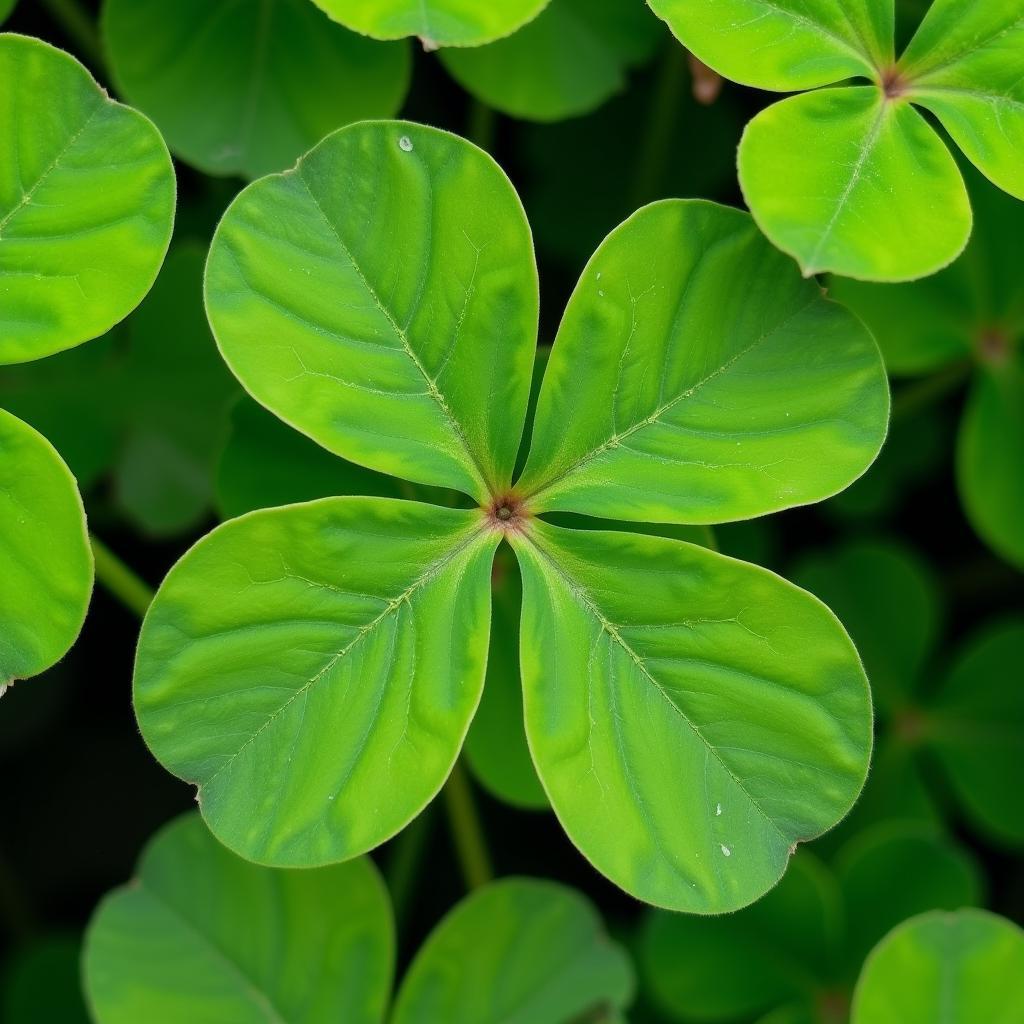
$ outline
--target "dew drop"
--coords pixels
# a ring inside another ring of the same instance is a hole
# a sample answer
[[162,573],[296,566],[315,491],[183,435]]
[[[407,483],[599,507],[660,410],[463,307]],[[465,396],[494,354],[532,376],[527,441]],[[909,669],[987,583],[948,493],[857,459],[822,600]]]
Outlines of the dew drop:
[[600,297],[604,297],[605,296],[605,292],[603,290],[599,290],[598,293]]
[[600,280],[602,276],[602,272],[597,272],[596,276],[596,280]]
[[722,812],[722,807],[720,803],[719,802],[716,806],[716,816],[721,816]]
[[720,846],[722,853],[725,857],[730,857],[732,851],[728,846],[722,845]]
[[414,149],[412,140],[407,136],[401,136],[398,143],[400,149],[406,152],[410,152]]

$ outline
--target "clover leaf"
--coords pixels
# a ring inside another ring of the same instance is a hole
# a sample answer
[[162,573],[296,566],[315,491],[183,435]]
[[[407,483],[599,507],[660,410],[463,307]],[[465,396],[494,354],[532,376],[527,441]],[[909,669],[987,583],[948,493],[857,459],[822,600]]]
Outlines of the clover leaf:
[[175,201],[175,180],[169,154],[156,128],[143,115],[110,100],[84,67],[67,54],[39,40],[12,34],[0,35],[0,150],[6,154],[0,173],[0,363],[25,362],[65,349],[104,333],[137,305],[154,282],[170,241]]
[[286,167],[327,133],[353,120],[394,115],[403,102],[410,80],[409,45],[371,41],[332,23],[307,0],[245,0],[241,3],[211,4],[204,0],[185,0],[169,5],[159,0],[105,0],[102,25],[116,86],[131,102],[153,118],[177,155],[209,174],[240,174],[251,178]]
[[625,87],[627,71],[649,59],[660,38],[659,24],[645,7],[628,0],[553,0],[535,19],[510,36],[482,47],[444,49],[439,59],[461,86],[491,107],[513,117],[537,121],[556,121],[591,111]]
[[[217,843],[196,814],[186,815],[166,826],[147,844],[133,882],[107,895],[94,914],[86,935],[82,969],[92,1016],[100,1024],[126,1024],[143,1020],[161,1024],[186,1020],[248,1022],[287,1021],[291,1024],[382,1024],[386,1016],[395,1024],[477,1024],[485,1020],[528,1020],[533,1024],[562,1024],[569,1019],[615,1021],[633,995],[633,973],[626,953],[609,939],[597,912],[585,897],[562,884],[526,878],[511,878],[488,884],[464,899],[437,925],[413,959],[389,1013],[395,956],[395,932],[390,899],[372,862],[366,858],[304,872],[275,870],[248,863]],[[452,976],[450,957],[456,957],[462,973]]]
[[490,0],[484,5],[473,0],[312,0],[333,19],[353,30],[378,39],[390,40],[410,36],[419,37],[428,50],[446,46],[478,46],[509,35],[537,16],[547,5],[550,0]]
[[972,170],[965,171],[976,213],[976,231],[964,256],[932,279],[896,286],[882,286],[837,279],[831,284],[833,294],[860,315],[876,334],[892,375],[904,377],[930,373],[950,375],[952,383],[972,369],[967,403],[961,421],[956,448],[957,485],[966,515],[981,538],[1010,563],[1024,568],[1024,283],[1018,269],[1024,259],[1024,206],[1008,198]]
[[[740,184],[758,224],[775,244],[796,258],[808,276],[826,270],[863,280],[904,281],[926,276],[948,265],[962,250],[972,229],[969,198],[951,153],[917,108],[934,113],[970,160],[998,186],[1024,200],[1024,167],[1019,158],[1024,138],[1024,1],[964,5],[960,0],[935,0],[901,58],[895,56],[893,0],[810,0],[649,0],[651,7],[696,56],[722,74],[744,84],[775,91],[816,90],[788,98],[762,111],[749,123],[739,148]],[[851,79],[868,79],[871,85],[818,89]]]
[[503,539],[517,552],[524,580],[521,650],[527,734],[536,768],[563,826],[596,866],[629,892],[661,905],[710,913],[748,904],[779,880],[794,845],[827,830],[846,813],[863,784],[871,740],[870,697],[859,658],[838,621],[815,599],[768,572],[684,542],[640,534],[573,529],[542,521],[543,513],[571,512],[643,522],[704,523],[749,516],[819,499],[842,488],[871,464],[885,434],[889,395],[877,346],[864,328],[765,242],[746,215],[705,202],[670,201],[642,209],[599,248],[570,302],[542,384],[527,465],[514,483],[536,343],[537,281],[529,229],[515,191],[490,156],[452,135],[413,124],[364,122],[332,134],[289,172],[260,180],[241,192],[220,224],[207,264],[207,305],[217,342],[237,377],[260,402],[332,451],[378,472],[463,491],[476,505],[465,509],[384,498],[338,497],[250,513],[216,528],[171,569],[144,622],[136,665],[135,702],[144,737],[162,764],[199,786],[200,809],[217,837],[249,859],[281,866],[309,866],[351,858],[395,834],[434,797],[453,765],[481,696],[487,658],[492,560]]
[[254,1022],[380,1024],[387,1006],[394,969],[395,939],[389,898],[378,872],[368,858],[307,872],[273,872],[243,861],[216,842],[195,813],[176,819],[153,838],[142,855],[134,882],[106,896],[95,913],[86,936],[83,971],[87,998],[95,1018],[103,1024],[127,1024],[144,1020],[159,1024],[192,1020]]
[[37,675],[57,662],[72,645],[82,627],[92,590],[93,560],[86,529],[85,515],[73,476],[52,445],[30,426],[0,408],[0,558],[4,567],[0,577],[0,620],[4,627],[0,635],[0,693],[14,680]]
[[982,1021],[1013,1021],[1024,1004],[1024,932],[1009,920],[981,910],[964,909],[952,913],[934,912],[913,918],[893,930],[873,951],[858,982],[852,1009],[852,1024],[970,1024]]

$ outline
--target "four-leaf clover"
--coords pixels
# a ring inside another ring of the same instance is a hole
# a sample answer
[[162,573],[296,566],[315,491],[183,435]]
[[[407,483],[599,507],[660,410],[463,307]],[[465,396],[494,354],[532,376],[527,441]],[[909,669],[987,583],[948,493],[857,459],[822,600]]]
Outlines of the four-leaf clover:
[[206,273],[207,308],[222,354],[243,385],[263,405],[336,454],[376,471],[463,492],[473,507],[456,508],[390,498],[338,497],[244,514],[199,541],[169,573],[142,627],[134,697],[143,735],[162,764],[199,787],[200,808],[217,838],[245,857],[272,866],[313,866],[352,858],[393,836],[434,797],[453,766],[481,696],[487,658],[492,560],[503,540],[515,550],[523,575],[521,658],[527,736],[538,774],[567,833],[598,869],[640,899],[679,910],[717,912],[744,906],[778,882],[794,846],[830,828],[847,812],[864,783],[871,743],[871,701],[859,657],[839,622],[817,599],[765,570],[686,543],[655,536],[558,527],[544,517],[560,511],[642,523],[711,523],[754,516],[825,498],[853,481],[875,458],[887,428],[888,392],[879,350],[867,330],[764,240],[747,214],[703,201],[666,201],[643,208],[612,233],[589,262],[568,305],[543,379],[525,469],[515,480],[537,340],[538,284],[529,226],[511,183],[486,153],[446,132],[406,123],[366,122],[334,132],[288,172],[252,183],[230,206],[214,238]]

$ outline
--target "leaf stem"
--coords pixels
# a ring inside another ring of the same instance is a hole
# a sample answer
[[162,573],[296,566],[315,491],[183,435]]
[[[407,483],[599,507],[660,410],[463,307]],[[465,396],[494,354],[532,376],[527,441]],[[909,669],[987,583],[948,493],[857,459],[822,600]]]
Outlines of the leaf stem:
[[492,152],[496,135],[497,121],[497,114],[492,108],[478,99],[473,98],[470,105],[467,130],[469,139],[482,149]]
[[429,843],[434,826],[434,808],[429,806],[394,839],[385,874],[393,905],[396,923],[400,932],[409,911],[413,896],[416,890],[416,879],[424,852]]
[[42,0],[43,5],[51,16],[61,27],[70,40],[76,44],[84,56],[93,64],[95,69],[106,72],[106,61],[104,49],[95,21],[83,8],[78,0]]
[[686,80],[686,50],[673,38],[666,41],[649,109],[649,115],[640,155],[635,164],[636,170],[631,192],[632,201],[630,209],[634,209],[657,198],[658,187],[668,162],[673,137],[676,130],[680,102]]
[[970,360],[960,360],[937,372],[903,387],[893,397],[891,418],[893,423],[901,422],[912,417],[924,409],[940,401],[960,386],[968,377],[973,367]]
[[90,541],[94,555],[96,576],[100,583],[127,608],[143,618],[154,597],[154,590],[129,568],[100,541],[90,533]]
[[456,853],[468,888],[473,891],[492,880],[493,872],[482,829],[477,813],[469,780],[460,762],[456,762],[443,792]]

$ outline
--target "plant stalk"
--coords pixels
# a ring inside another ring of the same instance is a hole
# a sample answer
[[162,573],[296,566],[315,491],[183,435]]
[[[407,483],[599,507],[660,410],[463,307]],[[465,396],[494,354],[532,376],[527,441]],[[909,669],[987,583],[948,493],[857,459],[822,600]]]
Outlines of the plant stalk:
[[933,374],[905,386],[893,397],[891,419],[894,424],[911,418],[921,411],[937,403],[954,391],[967,379],[973,367],[969,360],[961,360]]
[[104,587],[126,607],[137,614],[140,619],[144,617],[154,597],[154,590],[137,575],[91,533],[90,541],[94,555],[96,578]]
[[493,152],[497,126],[497,114],[492,108],[478,99],[474,98],[470,106],[467,130],[469,139],[481,148],[489,152]]
[[429,844],[434,825],[434,806],[429,806],[394,839],[386,867],[385,874],[392,901],[397,926],[400,932],[404,921],[408,914],[416,888],[416,880],[425,849]]
[[482,829],[478,816],[468,778],[460,762],[456,762],[443,792],[455,849],[467,887],[471,892],[492,880],[493,872]]
[[42,0],[43,5],[51,16],[61,27],[65,33],[78,47],[95,69],[106,72],[106,62],[104,48],[95,21],[81,5],[79,0]]

